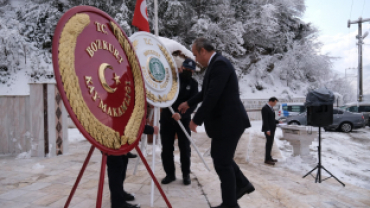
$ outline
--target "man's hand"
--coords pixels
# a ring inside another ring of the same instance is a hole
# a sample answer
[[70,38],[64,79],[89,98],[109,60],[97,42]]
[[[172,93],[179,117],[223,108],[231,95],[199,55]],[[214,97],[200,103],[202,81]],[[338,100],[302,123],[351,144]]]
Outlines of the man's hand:
[[181,119],[181,115],[178,113],[174,113],[172,116],[173,119],[177,121]]
[[198,125],[197,125],[192,121],[194,120],[191,120],[189,126],[190,130],[196,133],[197,133],[197,130],[196,129]]
[[182,113],[185,113],[186,111],[189,107],[188,103],[186,102],[184,102],[180,104],[178,108],[178,111]]
[[271,135],[270,131],[267,131],[266,133],[269,137]]
[[159,132],[159,127],[157,126],[153,126],[154,130],[154,133],[153,134],[157,135]]

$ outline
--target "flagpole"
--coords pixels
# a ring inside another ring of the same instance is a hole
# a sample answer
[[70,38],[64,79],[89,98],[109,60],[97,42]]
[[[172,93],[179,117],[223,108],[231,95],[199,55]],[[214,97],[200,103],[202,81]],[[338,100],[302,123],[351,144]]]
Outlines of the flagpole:
[[[155,36],[157,37],[159,36],[158,25],[158,0],[154,0],[154,28]],[[152,161],[152,165],[153,173],[154,175],[155,157],[156,143],[156,139],[157,135],[153,135],[153,141],[152,146],[153,144]],[[159,124],[159,120],[158,116],[159,112],[160,111],[158,107],[155,107],[154,110],[154,120],[153,124]],[[154,203],[154,182],[152,179],[151,188],[151,207],[153,207]]]
[[[155,166],[156,148],[156,142],[158,137],[159,136],[155,134],[153,135],[152,148],[153,146],[152,155],[152,169],[153,175],[155,172]],[[159,126],[159,118],[160,108],[158,107],[154,107],[154,118],[153,125],[155,126]],[[151,186],[151,207],[153,207],[154,203],[154,188],[155,184],[154,183],[154,179],[152,179]]]
[[154,0],[154,28],[155,34],[158,38],[159,35],[158,26],[158,0]]

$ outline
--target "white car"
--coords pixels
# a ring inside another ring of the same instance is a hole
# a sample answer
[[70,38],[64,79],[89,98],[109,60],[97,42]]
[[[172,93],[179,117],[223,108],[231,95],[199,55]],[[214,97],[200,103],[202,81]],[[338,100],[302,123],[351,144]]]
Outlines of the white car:
[[278,103],[274,108],[275,112],[275,116],[277,120],[281,120],[287,118],[288,116],[292,116],[297,115],[301,113],[306,111],[306,107],[305,107],[304,103]]

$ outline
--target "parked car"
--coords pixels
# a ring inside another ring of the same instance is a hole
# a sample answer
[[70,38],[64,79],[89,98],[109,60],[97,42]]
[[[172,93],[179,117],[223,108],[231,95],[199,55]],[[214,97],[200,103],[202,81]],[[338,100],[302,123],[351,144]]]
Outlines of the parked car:
[[274,107],[276,116],[275,116],[277,120],[282,120],[290,116],[298,115],[299,114],[306,111],[306,106],[305,108],[304,103],[280,103],[282,104],[278,104]]
[[370,126],[370,118],[369,120],[370,114],[370,102],[360,102],[358,103],[350,103],[345,105],[344,108],[347,111],[354,113],[363,113],[365,118],[365,121],[366,125]]
[[[339,130],[346,133],[350,132],[354,129],[359,128],[361,128],[365,126],[365,122],[364,115],[361,113],[353,113],[346,111],[343,110],[339,108],[334,108],[333,111],[333,123],[330,125],[323,128],[326,130]],[[300,114],[295,116],[291,116],[286,119],[286,123],[290,125],[307,125],[307,116],[306,112]]]

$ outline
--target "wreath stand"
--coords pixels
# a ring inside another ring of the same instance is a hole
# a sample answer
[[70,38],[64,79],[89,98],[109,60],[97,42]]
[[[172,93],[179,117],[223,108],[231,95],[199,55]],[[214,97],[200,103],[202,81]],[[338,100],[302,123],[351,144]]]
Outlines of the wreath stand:
[[[102,204],[103,187],[104,183],[105,172],[108,153],[102,153],[102,160],[100,174],[98,190],[97,195],[96,208],[101,208]],[[92,145],[88,154],[79,173],[75,183],[65,204],[64,208],[68,208],[74,194],[77,188],[85,170],[88,164],[95,147]],[[164,192],[153,173],[148,164],[139,147],[136,144],[135,148],[146,168],[158,189],[159,191],[166,203],[169,208],[173,208],[172,207],[166,196]]]

